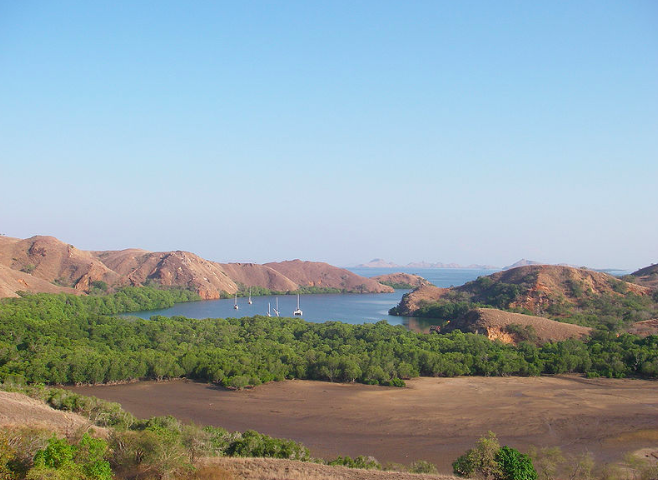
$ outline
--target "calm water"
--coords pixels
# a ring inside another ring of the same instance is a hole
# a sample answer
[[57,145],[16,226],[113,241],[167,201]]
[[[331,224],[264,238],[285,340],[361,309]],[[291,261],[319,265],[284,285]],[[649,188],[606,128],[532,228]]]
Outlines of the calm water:
[[[307,321],[319,323],[327,321],[339,321],[353,324],[372,323],[384,320],[393,325],[404,325],[415,331],[427,331],[434,322],[430,319],[389,316],[388,310],[398,304],[402,296],[408,290],[396,290],[395,293],[375,294],[321,294],[300,296],[300,306],[303,312],[302,318]],[[296,307],[297,295],[279,295],[278,297],[270,296],[252,297],[253,304],[249,305],[245,297],[238,297],[239,310],[234,310],[234,299],[212,300],[179,304],[167,309],[131,313],[131,315],[147,319],[154,315],[175,316],[184,316],[190,318],[222,318],[267,315],[268,305],[273,316],[277,298],[281,317],[291,317]],[[441,287],[457,286],[493,272],[488,270],[454,269],[418,269],[414,270],[394,269],[349,269],[355,273],[368,277],[401,271],[421,275],[435,285]]]

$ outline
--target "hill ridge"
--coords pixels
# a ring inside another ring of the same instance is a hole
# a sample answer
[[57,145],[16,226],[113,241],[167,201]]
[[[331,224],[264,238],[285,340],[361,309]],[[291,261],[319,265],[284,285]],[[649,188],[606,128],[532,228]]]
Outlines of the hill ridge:
[[218,299],[222,293],[235,294],[248,287],[259,287],[274,291],[292,291],[307,287],[329,288],[349,292],[393,292],[392,288],[340,268],[321,262],[302,262],[298,260],[286,262],[274,262],[263,265],[251,263],[220,263],[207,260],[191,252],[181,250],[153,252],[137,248],[105,251],[82,251],[51,236],[38,235],[25,239],[4,236],[0,237],[0,297],[16,297],[19,291],[57,293],[71,293],[86,294],[97,288],[146,285],[150,283],[187,288],[197,292],[202,299]]

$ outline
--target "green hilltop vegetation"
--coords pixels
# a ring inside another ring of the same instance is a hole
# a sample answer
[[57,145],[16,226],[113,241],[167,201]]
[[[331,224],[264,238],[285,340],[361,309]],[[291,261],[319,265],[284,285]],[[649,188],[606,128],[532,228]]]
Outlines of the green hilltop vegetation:
[[587,341],[569,340],[538,345],[526,341],[514,346],[492,341],[483,336],[458,332],[442,335],[422,335],[385,323],[351,325],[338,322],[310,323],[298,318],[254,317],[219,319],[195,319],[155,316],[149,320],[113,315],[122,312],[164,307],[174,301],[183,301],[195,298],[185,291],[163,291],[145,287],[124,289],[112,295],[83,297],[63,294],[38,294],[0,301],[0,380],[36,384],[77,384],[185,377],[238,389],[263,383],[293,378],[399,386],[403,386],[406,379],[418,376],[496,375],[525,375],[581,373],[591,376],[657,378],[658,374],[658,336],[641,337],[598,331]]

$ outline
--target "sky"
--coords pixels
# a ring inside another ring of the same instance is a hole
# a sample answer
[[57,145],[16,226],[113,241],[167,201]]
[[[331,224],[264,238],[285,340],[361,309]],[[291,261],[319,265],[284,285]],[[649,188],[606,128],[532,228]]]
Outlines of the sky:
[[506,266],[521,258],[547,262],[633,270],[658,261],[658,3],[654,1],[387,1],[102,1],[0,1],[0,233],[18,238],[49,234],[85,250],[116,250],[133,247],[154,251],[185,250],[219,262],[263,262],[302,259],[347,266],[379,258],[402,264],[419,261]]

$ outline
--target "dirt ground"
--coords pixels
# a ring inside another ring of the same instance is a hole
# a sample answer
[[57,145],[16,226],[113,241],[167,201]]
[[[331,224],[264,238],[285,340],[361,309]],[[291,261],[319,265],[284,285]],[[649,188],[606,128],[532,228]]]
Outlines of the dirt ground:
[[568,376],[526,378],[514,377],[496,378],[474,377],[446,378],[419,378],[407,382],[408,388],[379,387],[354,384],[338,384],[297,380],[269,384],[238,392],[190,381],[146,382],[124,385],[75,387],[74,391],[121,403],[125,409],[140,417],[171,414],[186,421],[219,426],[232,430],[253,429],[270,435],[298,440],[309,447],[313,455],[331,459],[339,455],[372,455],[381,462],[409,463],[421,459],[435,463],[441,473],[452,473],[451,462],[473,445],[478,438],[490,430],[496,433],[501,442],[524,451],[530,446],[560,446],[565,453],[591,452],[599,462],[619,462],[626,452],[658,447],[658,382],[622,379],[590,379]]

